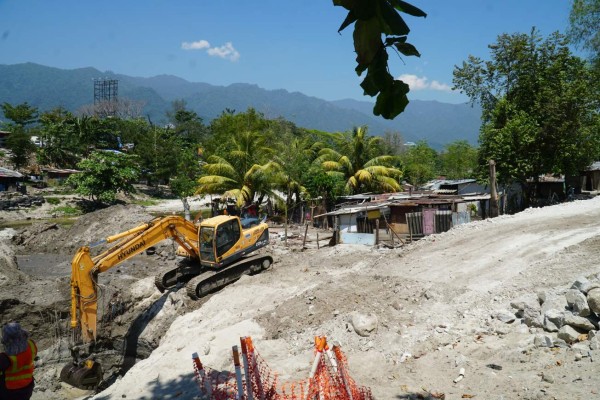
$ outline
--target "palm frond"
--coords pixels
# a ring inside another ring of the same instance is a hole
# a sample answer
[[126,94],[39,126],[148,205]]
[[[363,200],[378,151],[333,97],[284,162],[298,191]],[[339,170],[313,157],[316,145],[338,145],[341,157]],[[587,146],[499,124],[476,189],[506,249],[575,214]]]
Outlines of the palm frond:
[[378,176],[380,177],[377,177],[377,182],[381,189],[382,189],[387,192],[396,192],[401,190],[401,186],[398,181],[391,177],[382,176]]
[[343,169],[339,162],[335,161],[323,161],[321,164],[322,168],[326,171],[340,171]]
[[368,171],[369,170],[363,169],[356,172],[353,177],[356,181],[361,183],[362,184],[369,184],[373,179],[373,174]]

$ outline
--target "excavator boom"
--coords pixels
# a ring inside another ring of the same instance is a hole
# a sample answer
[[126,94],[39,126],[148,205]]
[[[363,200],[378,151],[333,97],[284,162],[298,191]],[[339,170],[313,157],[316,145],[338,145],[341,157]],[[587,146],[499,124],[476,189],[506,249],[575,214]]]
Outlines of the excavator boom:
[[110,248],[93,258],[90,254],[90,247],[86,246],[79,248],[72,261],[71,288],[71,328],[77,328],[80,324],[82,340],[86,343],[96,339],[97,307],[97,274],[104,272],[162,241],[169,238],[174,239],[193,258],[199,258],[197,241],[198,229],[193,223],[177,216],[170,216],[155,219],[131,230],[107,238],[99,243],[117,243]]

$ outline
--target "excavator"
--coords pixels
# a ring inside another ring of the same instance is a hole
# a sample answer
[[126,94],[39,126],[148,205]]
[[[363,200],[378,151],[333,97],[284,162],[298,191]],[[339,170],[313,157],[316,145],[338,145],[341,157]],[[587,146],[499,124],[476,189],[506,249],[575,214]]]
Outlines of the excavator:
[[[75,345],[70,349],[74,360],[63,368],[60,375],[62,381],[78,388],[89,389],[97,387],[103,378],[102,366],[96,361],[90,349],[97,340],[98,275],[167,239],[173,239],[179,246],[177,253],[189,257],[188,261],[179,263],[178,267],[163,272],[155,277],[155,284],[161,292],[183,283],[187,294],[193,299],[198,299],[235,281],[245,274],[255,274],[269,268],[274,261],[270,255],[251,255],[257,250],[267,245],[269,241],[268,224],[262,221],[246,229],[238,216],[220,215],[196,223],[177,216],[158,217],[137,227],[106,238],[96,243],[79,248],[72,260],[71,287],[71,326],[73,330]],[[92,256],[90,248],[109,243],[114,243],[111,247],[96,256]],[[81,348],[87,348],[85,357],[81,356]]]

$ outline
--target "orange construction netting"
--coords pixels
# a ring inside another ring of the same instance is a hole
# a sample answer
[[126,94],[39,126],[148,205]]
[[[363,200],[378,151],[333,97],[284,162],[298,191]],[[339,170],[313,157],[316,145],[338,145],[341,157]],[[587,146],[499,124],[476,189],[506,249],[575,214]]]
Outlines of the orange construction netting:
[[220,372],[203,366],[195,352],[193,356],[196,381],[204,398],[219,400],[239,399],[254,400],[370,400],[374,398],[369,388],[358,386],[348,373],[347,359],[338,345],[329,350],[325,337],[315,337],[315,356],[309,378],[302,380],[280,384],[277,374],[269,368],[266,362],[255,349],[250,337],[242,337],[241,342],[243,364],[239,359],[237,345],[233,347],[235,372]]

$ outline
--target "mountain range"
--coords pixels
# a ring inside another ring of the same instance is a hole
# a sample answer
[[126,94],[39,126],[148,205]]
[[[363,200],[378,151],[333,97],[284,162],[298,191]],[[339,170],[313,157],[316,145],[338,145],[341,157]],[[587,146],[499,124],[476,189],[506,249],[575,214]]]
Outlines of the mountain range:
[[400,132],[405,141],[426,140],[433,148],[440,149],[446,144],[458,140],[466,140],[472,144],[476,144],[479,130],[481,110],[468,104],[452,104],[433,101],[411,100],[404,112],[391,121],[372,115],[373,102],[347,99],[335,101],[329,101],[282,89],[276,90],[267,90],[253,84],[237,83],[226,86],[217,86],[206,83],[192,82],[170,75],[161,75],[148,78],[133,77],[108,71],[103,72],[91,67],[67,70],[30,63],[8,65],[0,64],[0,103],[18,104],[26,102],[43,112],[61,106],[75,113],[81,106],[92,104],[94,99],[94,78],[118,79],[118,97],[144,102],[142,113],[156,123],[166,122],[166,114],[174,100],[184,99],[187,108],[194,111],[207,123],[227,109],[243,112],[251,106],[269,118],[283,117],[301,127],[332,132],[349,130],[356,126],[368,125],[371,135],[381,135],[385,132]]

